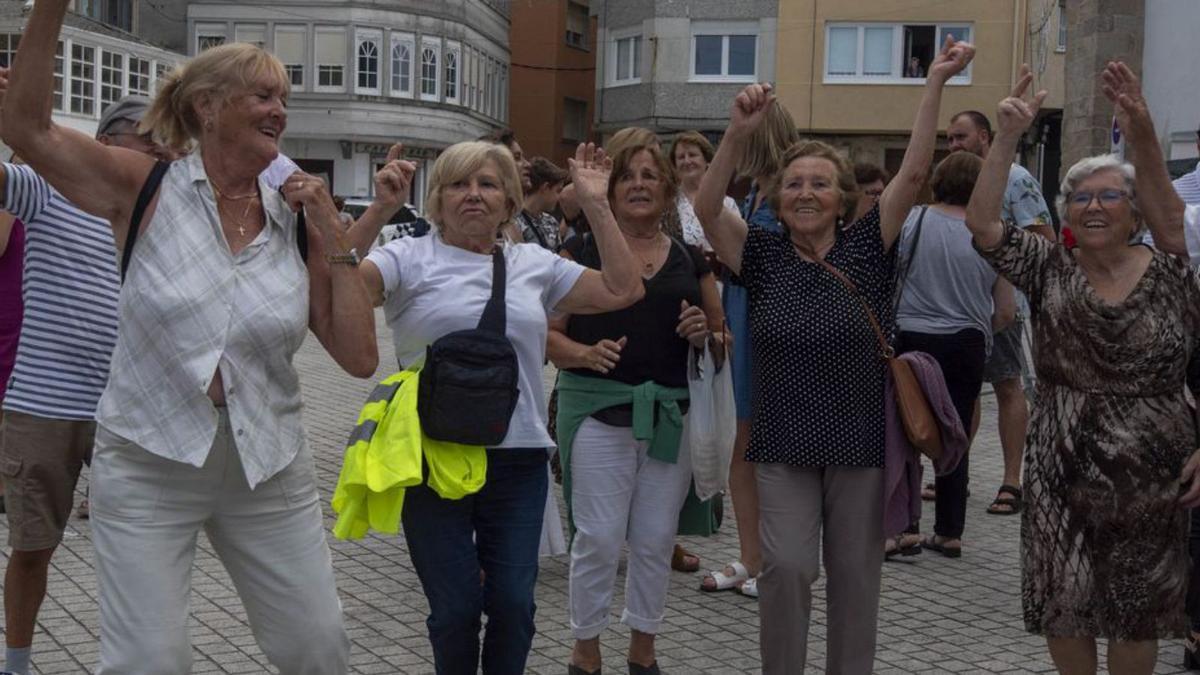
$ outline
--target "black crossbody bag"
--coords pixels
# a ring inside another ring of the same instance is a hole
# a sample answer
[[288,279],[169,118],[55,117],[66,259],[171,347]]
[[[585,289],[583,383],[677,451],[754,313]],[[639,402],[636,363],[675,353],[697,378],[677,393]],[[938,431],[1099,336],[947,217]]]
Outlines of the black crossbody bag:
[[452,332],[440,338],[427,347],[425,362],[419,379],[417,407],[423,433],[436,440],[489,447],[497,446],[505,438],[519,395],[519,367],[515,350],[506,336],[506,307],[505,300],[506,272],[503,252],[498,246],[493,252],[492,293],[476,328]]

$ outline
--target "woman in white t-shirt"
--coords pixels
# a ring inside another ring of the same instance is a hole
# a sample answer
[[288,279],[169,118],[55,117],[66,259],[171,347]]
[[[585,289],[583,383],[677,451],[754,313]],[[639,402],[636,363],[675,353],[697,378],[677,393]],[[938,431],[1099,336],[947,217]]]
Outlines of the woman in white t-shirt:
[[538,553],[548,481],[546,448],[554,445],[546,432],[546,401],[542,378],[549,312],[596,313],[625,308],[644,295],[641,276],[614,219],[607,200],[608,171],[603,152],[582,144],[570,164],[573,181],[605,262],[603,271],[591,270],[533,244],[497,244],[498,232],[522,207],[521,179],[511,152],[502,145],[476,141],[457,144],[446,150],[433,165],[427,196],[428,215],[438,230],[428,237],[398,239],[372,252],[362,264],[363,276],[375,306],[383,305],[400,363],[406,367],[422,357],[428,344],[451,332],[475,327],[491,294],[493,247],[502,246],[506,267],[506,333],[518,356],[520,394],[506,437],[496,448],[487,448],[487,477],[482,491],[459,500],[442,499],[426,485],[407,488],[402,521],[411,557],[431,608],[427,623],[437,672],[476,672],[480,665],[481,613],[489,615],[482,647],[482,672],[522,674],[534,633],[534,588],[538,566]]

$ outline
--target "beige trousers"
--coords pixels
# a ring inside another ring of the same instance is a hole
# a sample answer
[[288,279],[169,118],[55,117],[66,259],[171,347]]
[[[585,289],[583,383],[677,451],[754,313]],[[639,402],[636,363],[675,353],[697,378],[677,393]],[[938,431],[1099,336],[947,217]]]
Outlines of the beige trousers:
[[803,674],[807,657],[807,639],[812,607],[812,588],[819,576],[819,550],[823,555],[827,578],[827,673],[842,675],[870,675],[873,667],[883,554],[882,511],[883,469],[850,467],[805,468],[779,464],[759,464],[757,470],[763,566],[758,582],[760,594],[760,645],[764,675]]

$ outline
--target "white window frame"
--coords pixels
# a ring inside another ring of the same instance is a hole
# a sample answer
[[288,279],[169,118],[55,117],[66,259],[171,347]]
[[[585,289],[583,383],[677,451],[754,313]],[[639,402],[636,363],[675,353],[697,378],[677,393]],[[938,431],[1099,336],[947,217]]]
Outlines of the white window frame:
[[470,110],[473,104],[473,84],[471,68],[472,50],[470,46],[464,45],[462,49],[460,65],[460,70],[461,74],[460,79],[461,105]]
[[[382,82],[384,75],[383,31],[379,29],[356,29],[354,45],[354,92],[358,94],[379,96],[382,92]],[[360,69],[360,50],[368,43],[373,45],[375,49],[375,87],[361,85],[360,76],[364,74]]]
[[[760,31],[758,22],[729,22],[693,21],[691,27],[689,82],[753,83],[757,81],[759,60]],[[748,75],[729,75],[729,40],[730,36],[750,36],[755,39],[754,72]],[[722,52],[721,59],[721,74],[696,74],[697,37],[721,37]]]
[[[99,117],[99,83],[98,79],[99,67],[99,61],[98,54],[101,50],[97,45],[72,42],[69,45],[70,49],[69,68],[70,73],[68,90],[64,102],[66,109],[69,114],[95,118]],[[91,72],[90,77],[79,77],[76,73],[76,64],[81,63],[86,67],[86,62],[82,60],[76,61],[75,54],[76,47],[82,50],[91,50]],[[74,110],[76,98],[85,103],[90,99],[91,105],[91,112],[78,111]],[[76,96],[74,86],[77,82],[81,85],[81,89],[90,88],[90,96],[84,95]]]
[[[308,30],[307,26],[299,24],[275,24],[273,31],[272,40],[273,52],[283,64],[288,75],[292,92],[304,91],[308,84],[307,71],[306,65],[308,61],[309,47]],[[279,35],[300,35],[301,52],[298,62],[292,62],[279,55]],[[286,69],[299,67],[300,83],[291,82],[291,72]]]
[[[415,88],[421,100],[435,102],[440,100],[442,81],[442,44],[440,38],[427,37],[423,36],[420,41],[420,46],[418,50],[419,58],[415,61],[419,66],[419,76],[415,84]],[[425,50],[431,50],[434,58],[433,67],[433,94],[426,94],[425,89]]]
[[[150,96],[153,91],[152,82],[154,73],[152,60],[136,55],[129,55],[126,60],[126,79],[125,90],[130,94],[136,94],[146,96]],[[136,78],[139,84],[144,83],[144,87],[135,87],[133,82]],[[140,65],[135,68],[135,63],[146,65],[143,73]]]
[[507,62],[500,62],[498,67],[499,71],[498,98],[498,110],[497,119],[506,124],[509,122],[509,107],[508,103],[509,85],[509,67]]
[[[935,50],[941,47],[936,40],[944,28],[960,27],[964,26],[970,28],[972,39],[976,39],[977,24],[972,21],[942,22],[925,22],[908,21],[904,22],[828,22],[825,27],[822,75],[824,84],[883,85],[905,85],[916,86],[925,84],[927,78],[910,78],[902,76],[904,65],[904,26],[933,26],[935,38]],[[866,28],[893,28],[892,51],[892,73],[888,75],[861,75],[864,62],[865,33]],[[857,28],[856,61],[857,75],[830,75],[829,68],[831,42],[830,37],[831,31],[836,28]],[[964,71],[947,82],[948,86],[965,86],[971,84],[973,67],[969,65]]]
[[1065,53],[1067,48],[1067,27],[1066,0],[1058,0],[1056,10],[1058,25],[1057,39],[1055,51],[1058,53]]
[[204,38],[215,38],[219,37],[222,41],[221,44],[226,44],[229,42],[228,29],[227,25],[222,23],[198,23],[196,26],[196,33],[193,46],[194,50],[193,55],[201,54],[200,44]]
[[[642,82],[641,72],[642,60],[644,61],[645,39],[640,26],[634,28],[626,29],[612,32],[607,40],[605,61],[607,74],[606,79],[608,88],[638,84]],[[631,43],[630,64],[631,71],[628,77],[618,77],[622,74],[617,72],[619,43],[628,40],[641,41],[641,56],[636,64],[636,70],[633,55],[633,43]]]
[[[444,99],[447,104],[459,105],[463,97],[462,90],[463,84],[463,65],[461,44],[447,40],[444,47],[441,59],[442,84]],[[453,65],[453,91],[450,90],[451,83],[450,74]]]
[[[328,92],[343,93],[347,91],[349,75],[349,69],[346,60],[348,55],[343,53],[341,63],[325,63],[318,61],[317,42],[321,34],[332,35],[342,35],[344,40],[346,40],[346,28],[342,26],[314,26],[313,33],[313,92]],[[321,70],[324,67],[332,68],[341,67],[342,85],[320,85]]]
[[[388,55],[388,72],[389,96],[400,98],[412,98],[415,90],[414,85],[417,59],[415,35],[410,34],[393,32],[390,36]],[[407,89],[397,87],[397,62],[393,55],[398,47],[407,47],[409,56],[408,71],[408,84]]]
[[[130,56],[123,52],[105,49],[101,51],[99,61],[99,93],[97,98],[101,111],[107,106],[119,100],[128,93],[127,84],[127,64]],[[113,57],[120,59],[120,63],[115,69],[106,63],[106,59]],[[115,88],[116,96],[110,100],[106,100],[105,92]],[[115,84],[105,79],[115,75]]]
[[69,83],[69,77],[67,57],[69,53],[70,40],[57,40],[54,66],[52,108],[58,112],[64,112],[68,109]]
[[1,65],[7,67],[11,66],[13,58],[15,57],[21,36],[21,33],[4,33],[0,35],[2,45],[0,48],[0,53],[3,57]]
[[[268,27],[266,24],[256,23],[243,23],[234,25],[234,43],[242,43],[251,44],[265,49],[267,43]],[[251,37],[258,37],[261,36],[261,40],[247,39]]]

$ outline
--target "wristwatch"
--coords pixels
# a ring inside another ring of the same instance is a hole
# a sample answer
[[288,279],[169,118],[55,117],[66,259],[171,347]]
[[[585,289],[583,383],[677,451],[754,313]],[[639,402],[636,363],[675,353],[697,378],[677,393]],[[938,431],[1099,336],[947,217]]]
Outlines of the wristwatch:
[[333,264],[347,264],[353,266],[358,266],[361,260],[355,248],[351,248],[348,252],[337,254],[328,254],[326,257],[328,263]]

